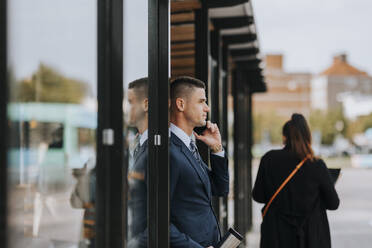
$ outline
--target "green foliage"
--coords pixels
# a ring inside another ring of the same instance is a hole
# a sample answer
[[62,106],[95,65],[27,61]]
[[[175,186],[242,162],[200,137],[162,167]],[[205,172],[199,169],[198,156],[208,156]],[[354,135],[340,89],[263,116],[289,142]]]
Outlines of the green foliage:
[[[345,118],[343,114],[342,109],[332,109],[334,110],[325,111],[315,110],[310,113],[308,120],[311,132],[317,130],[321,132],[321,142],[324,144],[332,144],[337,134],[340,133],[345,136],[349,131],[350,127],[349,121]],[[285,122],[289,119],[279,115],[274,111],[269,112],[260,112],[254,114],[254,139],[255,143],[259,143],[262,141],[264,132],[268,133],[270,138],[269,142],[276,144],[280,144],[282,141],[282,128]],[[372,115],[369,122],[367,121],[363,122],[364,124],[359,123],[360,121],[356,122],[355,126],[351,125],[351,127],[364,130],[368,127],[372,127]]]
[[372,113],[366,116],[362,116],[353,121],[350,122],[347,130],[346,135],[349,139],[352,139],[353,136],[358,133],[362,133],[366,131],[368,128],[372,128]]
[[[8,85],[13,86],[11,85],[16,85],[16,82],[14,73],[12,68],[10,67],[7,72],[7,77]],[[9,91],[8,89],[9,95],[9,99],[14,99],[15,94],[14,90],[10,89]]]
[[282,142],[282,127],[287,120],[287,119],[283,117],[276,114],[275,111],[267,111],[269,112],[264,112],[254,113],[253,118],[254,143],[259,143],[262,141],[264,133],[265,133],[269,134],[270,142],[276,144],[281,144]]
[[65,77],[60,73],[52,68],[43,64],[40,64],[38,69],[31,77],[31,79],[25,79],[15,83],[15,87],[11,91],[13,92],[11,101],[16,102],[45,102],[68,103],[80,103],[89,92],[89,89],[87,84],[81,81]]
[[[348,127],[348,123],[347,119],[343,115],[342,109],[334,109],[326,111],[316,110],[311,112],[309,120],[310,129],[313,131],[317,130],[321,132],[322,136],[322,143],[327,145],[333,144],[334,139],[338,133],[345,135]],[[337,130],[336,126],[337,126],[336,122],[343,123],[343,128],[341,125],[341,130]]]

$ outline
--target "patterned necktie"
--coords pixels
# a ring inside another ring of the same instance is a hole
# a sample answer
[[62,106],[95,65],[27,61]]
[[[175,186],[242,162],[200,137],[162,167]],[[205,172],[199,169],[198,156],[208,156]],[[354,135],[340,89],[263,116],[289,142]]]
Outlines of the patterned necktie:
[[138,143],[135,148],[133,154],[133,158],[136,159],[136,157],[137,157],[140,146],[140,143]]
[[133,152],[133,157],[135,160],[137,156],[140,148],[140,139],[141,135],[138,135],[135,140],[135,141],[137,144]]
[[203,172],[205,173],[205,171],[202,164],[200,155],[198,151],[196,144],[195,146],[195,142],[192,138],[191,140],[190,145],[190,150],[200,166]]

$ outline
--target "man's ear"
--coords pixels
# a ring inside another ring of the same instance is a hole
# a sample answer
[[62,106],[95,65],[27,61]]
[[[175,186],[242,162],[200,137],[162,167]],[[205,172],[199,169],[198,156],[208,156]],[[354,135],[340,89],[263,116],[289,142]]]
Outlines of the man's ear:
[[142,105],[144,112],[148,112],[148,98],[145,98],[143,101]]
[[181,112],[183,112],[185,108],[185,100],[181,98],[177,98],[175,102],[177,110]]

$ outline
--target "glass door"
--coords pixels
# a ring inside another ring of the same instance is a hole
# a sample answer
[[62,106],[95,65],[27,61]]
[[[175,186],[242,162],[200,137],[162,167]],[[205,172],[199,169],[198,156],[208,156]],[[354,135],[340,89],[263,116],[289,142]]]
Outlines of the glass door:
[[7,38],[9,101],[7,110],[10,129],[9,140],[7,173],[8,181],[8,228],[9,238],[8,247],[77,247],[81,246],[92,247],[95,234],[95,190],[96,173],[95,169],[96,153],[97,100],[97,2],[82,0],[13,0],[7,2]]

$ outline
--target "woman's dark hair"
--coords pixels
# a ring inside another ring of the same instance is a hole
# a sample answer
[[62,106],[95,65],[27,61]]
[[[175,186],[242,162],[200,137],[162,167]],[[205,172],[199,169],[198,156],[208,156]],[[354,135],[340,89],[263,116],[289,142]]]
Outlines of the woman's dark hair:
[[286,138],[285,143],[286,147],[296,154],[300,159],[304,159],[307,155],[312,161],[314,158],[314,153],[311,146],[311,139],[312,141],[311,133],[306,120],[302,114],[296,113],[292,115],[291,119],[284,124],[282,132],[284,137]]

